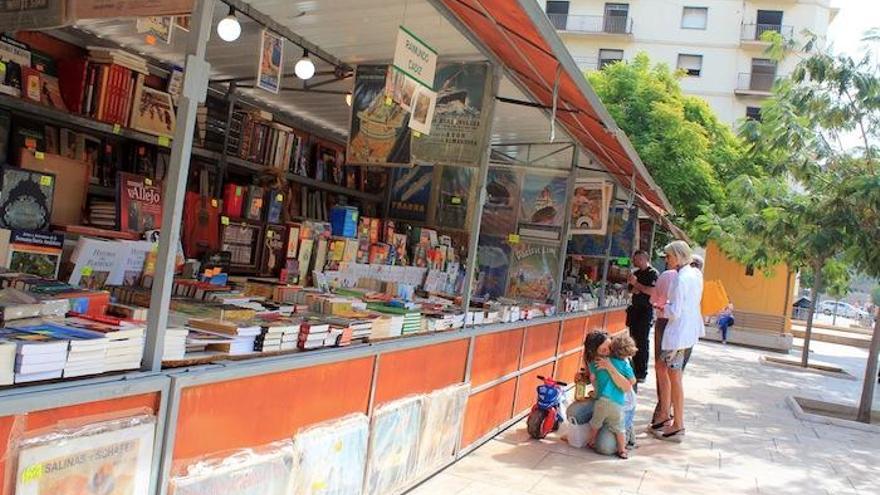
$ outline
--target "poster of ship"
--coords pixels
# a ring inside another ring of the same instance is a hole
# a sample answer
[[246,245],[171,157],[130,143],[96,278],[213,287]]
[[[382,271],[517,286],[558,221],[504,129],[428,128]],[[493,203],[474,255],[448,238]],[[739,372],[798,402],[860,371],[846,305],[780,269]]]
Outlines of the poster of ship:
[[[636,208],[629,210],[623,207],[616,207],[612,212],[608,222],[608,230],[612,236],[611,257],[629,257],[635,248],[636,236],[637,212]],[[606,235],[572,235],[571,239],[568,244],[567,253],[573,255],[596,256],[604,256],[605,254],[607,240]]]
[[391,175],[392,179],[391,188],[391,198],[389,216],[396,219],[420,222],[427,222],[428,206],[431,194],[431,185],[433,178],[433,166],[417,166],[409,169],[399,168],[395,169]]
[[550,299],[556,285],[559,267],[558,245],[529,242],[514,244],[511,251],[511,265],[507,293],[507,297],[522,300],[545,302]]
[[566,176],[535,173],[527,173],[524,179],[521,195],[522,199],[519,220],[519,235],[546,239],[559,240],[561,229],[565,214],[567,181]]
[[488,63],[469,63],[465,64],[450,64],[437,68],[434,87],[437,92],[436,103],[429,133],[412,139],[412,152],[414,160],[433,163],[446,163],[473,166],[478,166],[484,150],[482,143],[483,135],[487,131],[489,122],[484,118],[486,97],[489,93],[490,73]]
[[490,299],[495,299],[505,296],[511,260],[511,247],[506,241],[506,237],[499,237],[480,235],[477,254],[477,277],[478,283],[474,296],[479,298],[486,297]]
[[480,234],[507,236],[515,231],[520,205],[520,185],[522,174],[511,168],[491,167],[488,171],[486,187],[486,198],[483,209]]
[[357,67],[351,108],[352,114],[350,136],[346,155],[350,164],[372,165],[381,164],[410,164],[410,141],[411,133],[408,125],[409,113],[386,94],[386,77],[388,66],[362,65]]
[[475,169],[457,166],[443,166],[441,175],[438,208],[436,214],[436,221],[440,227],[459,229],[468,229],[468,212],[472,190],[475,183]]

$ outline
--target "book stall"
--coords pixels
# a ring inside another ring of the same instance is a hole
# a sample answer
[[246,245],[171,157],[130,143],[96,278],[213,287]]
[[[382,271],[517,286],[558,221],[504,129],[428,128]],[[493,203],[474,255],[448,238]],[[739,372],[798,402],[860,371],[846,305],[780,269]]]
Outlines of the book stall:
[[[397,0],[377,6],[356,0],[321,2],[305,7],[261,0],[46,1],[0,8],[0,383],[0,434],[10,453],[0,461],[9,481],[0,494],[102,493],[101,482],[124,494],[400,494],[516,420],[530,407],[537,375],[571,378],[580,366],[582,341],[592,329],[623,330],[629,255],[637,246],[652,246],[656,222],[663,222],[669,205],[574,64],[541,10],[528,1],[501,8],[480,0]],[[534,39],[513,38],[498,25],[514,27]]]

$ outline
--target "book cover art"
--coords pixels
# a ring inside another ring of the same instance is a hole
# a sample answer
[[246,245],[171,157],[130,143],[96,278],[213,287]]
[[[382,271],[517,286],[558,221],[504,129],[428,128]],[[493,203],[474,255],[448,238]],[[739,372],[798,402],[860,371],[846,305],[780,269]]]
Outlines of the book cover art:
[[160,228],[162,217],[162,188],[150,178],[124,172],[119,172],[117,181],[118,185],[118,212],[119,230],[126,232],[143,232]]
[[173,136],[175,127],[175,113],[171,96],[169,93],[153,89],[144,85],[144,77],[140,74],[136,87],[130,119],[130,127],[141,132],[159,136]]
[[507,293],[507,297],[543,303],[550,299],[556,284],[559,267],[558,246],[534,243],[519,243],[511,247],[511,265]]
[[470,168],[451,166],[444,166],[442,169],[439,194],[439,201],[436,216],[436,221],[439,226],[458,229],[468,229],[467,224],[471,193],[476,184],[474,169]]
[[397,219],[421,222],[427,221],[428,207],[431,194],[431,184],[433,177],[433,166],[417,166],[408,169],[400,168],[394,169],[392,173],[391,198],[389,216]]
[[145,263],[148,256],[155,246],[154,243],[147,241],[118,241],[118,253],[116,261],[108,276],[107,285],[139,286],[143,276]]
[[268,225],[266,229],[263,238],[262,260],[260,273],[264,276],[277,277],[285,266],[286,261],[287,247],[286,229],[281,226]]
[[248,187],[248,194],[247,201],[245,205],[245,217],[249,220],[260,221],[262,218],[262,214],[265,194],[263,187],[252,185]]
[[522,199],[519,223],[523,225],[555,227],[561,227],[565,212],[567,181],[566,176],[534,173],[529,173],[525,175],[522,190]]
[[628,210],[623,207],[615,207],[611,213],[605,235],[572,235],[567,247],[567,254],[590,256],[604,256],[606,251],[607,234],[612,235],[611,252],[611,257],[629,257],[634,250],[637,220],[637,209]]
[[350,163],[359,164],[410,163],[410,141],[411,133],[408,126],[409,114],[406,110],[387,96],[385,88],[388,66],[380,65],[358,65],[356,73],[351,109],[352,113],[350,137],[346,154]]
[[256,84],[258,88],[277,94],[281,90],[282,78],[283,50],[284,46],[284,38],[273,33],[269,29],[264,29],[261,34],[261,43],[260,58]]
[[41,100],[42,104],[47,105],[59,110],[67,111],[67,107],[62,97],[58,77],[42,74],[41,79]]
[[6,249],[4,267],[16,272],[39,276],[46,278],[57,278],[60,264],[64,241],[63,234],[47,232],[14,230],[0,232],[0,249]]
[[20,169],[5,166],[0,169],[0,223],[0,227],[21,230],[44,230],[48,228],[50,223],[55,185],[55,176],[51,174]]
[[277,190],[271,190],[268,192],[267,223],[277,224],[281,223],[285,200],[285,194]]
[[523,175],[512,168],[490,167],[488,171],[486,190],[486,199],[483,210],[480,234],[507,236],[515,231],[520,205],[520,186]]
[[84,237],[80,237],[71,257],[71,261],[74,266],[68,281],[69,285],[93,289],[99,289],[104,287],[111,272],[115,266],[120,244],[118,242]]
[[509,271],[511,263],[511,247],[504,237],[480,236],[477,254],[477,288],[474,296],[495,299],[505,296]]
[[607,189],[604,181],[578,180],[573,191],[570,224],[570,231],[572,235],[589,234],[604,235],[607,222],[609,198],[606,197]]

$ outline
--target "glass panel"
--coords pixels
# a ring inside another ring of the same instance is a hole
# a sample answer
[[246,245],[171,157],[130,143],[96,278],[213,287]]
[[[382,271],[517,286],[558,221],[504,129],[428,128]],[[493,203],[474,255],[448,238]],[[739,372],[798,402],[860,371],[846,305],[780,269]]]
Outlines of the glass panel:
[[696,55],[680,54],[678,57],[678,68],[686,71],[689,76],[700,76],[702,65],[702,55]]
[[693,29],[706,29],[707,25],[707,13],[708,9],[705,7],[683,7],[682,24],[682,28]]
[[563,30],[567,30],[568,16],[570,3],[567,1],[548,1],[546,5],[546,12],[551,22],[556,29]]

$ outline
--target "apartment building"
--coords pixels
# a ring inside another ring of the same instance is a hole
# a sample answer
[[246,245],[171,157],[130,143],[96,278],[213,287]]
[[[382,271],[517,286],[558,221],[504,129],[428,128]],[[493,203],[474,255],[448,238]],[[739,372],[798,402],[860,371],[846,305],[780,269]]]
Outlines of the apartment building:
[[775,80],[790,73],[798,61],[794,54],[777,64],[764,53],[769,45],[761,39],[765,31],[775,31],[803,46],[803,31],[808,30],[823,39],[837,12],[828,0],[639,0],[609,2],[598,0],[539,0],[578,64],[584,71],[597,70],[614,61],[631,59],[639,52],[646,52],[654,63],[663,62],[674,68],[683,69],[687,75],[680,81],[684,92],[705,99],[722,120],[732,125],[744,118],[758,118],[761,101],[769,95]]

